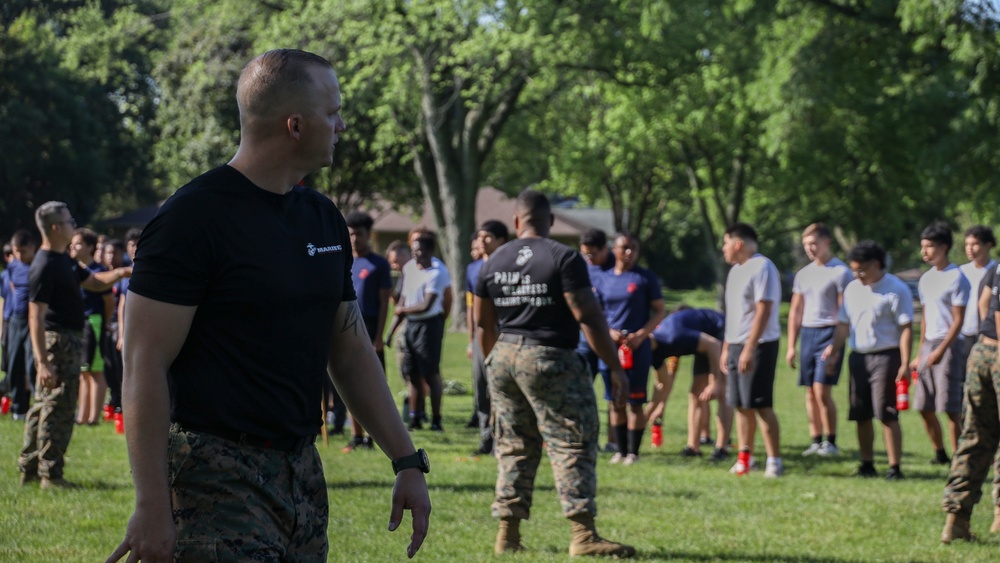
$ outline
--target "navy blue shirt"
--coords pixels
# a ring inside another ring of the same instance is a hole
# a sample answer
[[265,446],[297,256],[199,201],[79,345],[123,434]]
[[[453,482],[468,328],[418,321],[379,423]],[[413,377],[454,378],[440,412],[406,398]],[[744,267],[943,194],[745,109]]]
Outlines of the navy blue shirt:
[[13,292],[11,296],[12,304],[12,317],[20,319],[26,319],[28,314],[28,306],[30,290],[29,281],[30,266],[16,259],[9,264],[7,271],[10,271],[10,279],[13,286]]
[[0,273],[0,296],[3,300],[3,320],[9,320],[12,314],[14,303],[12,297],[13,289],[12,291],[10,280],[10,273],[7,268]]
[[723,336],[724,318],[723,313],[710,309],[695,309],[691,308],[679,311],[668,316],[654,329],[652,335],[658,346],[657,354],[665,357],[691,355],[696,353],[700,335],[704,333],[721,340]]
[[472,262],[467,266],[466,273],[466,278],[467,292],[473,293],[484,263],[484,260],[480,258]]
[[[92,292],[81,288],[81,293],[84,304],[84,314],[88,317],[92,315],[99,314],[103,316],[104,312],[104,303],[103,296],[111,292],[111,289],[100,292]],[[108,271],[105,266],[96,262],[94,262],[86,266],[87,270],[93,273],[104,272]]]
[[649,321],[652,302],[662,299],[662,294],[660,284],[652,272],[639,266],[634,266],[629,270],[623,271],[620,275],[611,270],[604,273],[594,285],[601,299],[610,329],[633,332],[642,328]]
[[358,301],[362,316],[368,319],[377,319],[380,307],[379,294],[381,290],[392,288],[391,270],[388,261],[383,257],[371,251],[368,255],[355,257],[352,267],[352,275],[353,285]]
[[[596,287],[601,276],[613,268],[616,262],[614,255],[609,252],[605,261],[602,265],[597,266],[588,262],[587,267],[591,282],[595,288],[595,294],[600,304],[600,295],[597,294]],[[582,330],[580,332],[578,350],[583,353],[591,353],[589,344]]]

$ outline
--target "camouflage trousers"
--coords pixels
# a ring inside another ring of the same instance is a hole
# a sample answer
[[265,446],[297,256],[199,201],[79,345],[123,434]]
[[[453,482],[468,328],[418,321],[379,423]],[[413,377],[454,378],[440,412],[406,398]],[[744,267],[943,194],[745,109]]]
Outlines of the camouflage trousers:
[[958,448],[953,457],[942,505],[945,512],[970,516],[974,507],[982,497],[982,487],[992,463],[994,467],[993,501],[995,505],[1000,506],[1000,453],[997,448],[1000,443],[1000,412],[997,407],[1000,394],[1000,364],[997,360],[997,346],[980,341],[976,343],[969,355],[964,391],[963,410],[963,429],[959,439]]
[[59,384],[49,390],[36,383],[34,405],[27,411],[23,447],[20,453],[18,464],[21,472],[47,479],[58,479],[63,477],[64,459],[73,431],[79,387],[80,368],[82,360],[82,332],[64,331],[45,331],[45,341],[47,358],[53,365]]
[[327,558],[328,497],[321,461],[315,446],[310,443],[293,453],[247,446],[208,434],[187,431],[175,424],[171,426],[168,450],[168,473],[174,522],[177,528],[174,562],[229,562],[246,561],[283,562],[325,562]]
[[498,342],[485,361],[494,419],[494,451],[498,461],[498,474],[492,511],[493,517],[529,519],[537,469],[541,459],[543,442],[549,456],[563,513],[568,517],[585,513],[596,515],[596,468],[599,421],[592,379],[582,357],[574,350]]

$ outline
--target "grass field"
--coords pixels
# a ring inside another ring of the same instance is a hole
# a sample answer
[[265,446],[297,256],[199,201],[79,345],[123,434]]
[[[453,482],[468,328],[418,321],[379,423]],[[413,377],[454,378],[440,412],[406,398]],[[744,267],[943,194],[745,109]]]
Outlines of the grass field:
[[[942,546],[938,540],[944,517],[939,507],[947,469],[928,464],[933,453],[915,412],[903,415],[905,481],[861,480],[851,476],[858,460],[854,427],[846,421],[846,382],[835,390],[840,409],[840,459],[803,458],[799,455],[809,442],[802,396],[791,369],[780,367],[774,407],[781,421],[786,478],[766,481],[759,471],[741,479],[727,473],[732,462],[718,465],[679,457],[685,434],[687,360],[682,364],[675,392],[667,406],[664,447],[656,451],[645,445],[641,461],[632,467],[611,466],[603,453],[599,468],[598,523],[601,534],[636,545],[640,560],[793,562],[902,561],[997,561],[1000,557],[1000,537],[987,535],[992,516],[988,489],[972,520],[980,542]],[[15,461],[22,437],[22,425],[7,416],[0,419],[0,493],[0,561],[101,561],[118,544],[132,510],[133,496],[124,439],[109,425],[77,429],[67,459],[67,477],[83,487],[66,491],[40,491],[36,486],[20,489]],[[417,558],[426,561],[479,561],[491,559],[496,522],[489,516],[496,470],[493,459],[468,457],[476,445],[475,431],[463,427],[471,411],[471,395],[445,397],[445,433],[417,432],[412,436],[431,456],[433,469],[428,478],[433,505],[430,534]],[[327,448],[320,445],[330,491],[330,561],[397,561],[405,559],[409,520],[394,533],[386,532],[393,475],[386,457],[377,452],[340,453],[343,439],[336,437]],[[526,561],[564,561],[570,530],[561,514],[548,467],[539,470],[533,518],[521,528],[530,551],[503,559]],[[469,384],[470,370],[464,354],[465,335],[448,334],[443,371],[445,378]],[[712,305],[709,293],[684,294],[693,305]],[[878,431],[875,460],[881,473],[887,469]],[[389,380],[396,392],[401,387],[390,354]],[[668,293],[668,301],[675,302],[681,296]],[[764,451],[759,436],[756,450]]]

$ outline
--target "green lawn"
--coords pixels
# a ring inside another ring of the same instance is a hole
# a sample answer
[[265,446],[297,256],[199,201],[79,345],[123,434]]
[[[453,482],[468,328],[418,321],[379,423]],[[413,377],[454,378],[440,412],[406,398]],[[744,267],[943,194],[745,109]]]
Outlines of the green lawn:
[[[997,561],[1000,537],[987,537],[992,516],[988,487],[972,522],[982,541],[943,547],[938,540],[944,517],[939,508],[946,469],[928,464],[932,451],[915,412],[903,415],[905,482],[853,479],[857,453],[853,426],[846,422],[846,383],[835,389],[840,409],[842,457],[832,460],[799,457],[809,440],[801,391],[795,386],[796,376],[785,366],[779,370],[775,409],[781,419],[786,478],[766,481],[759,471],[741,479],[727,473],[730,464],[714,465],[706,461],[683,459],[677,454],[684,444],[688,363],[684,362],[665,420],[665,446],[658,451],[645,446],[641,461],[633,467],[610,466],[604,453],[599,468],[599,529],[605,536],[635,544],[642,560],[715,561]],[[124,439],[109,425],[77,429],[68,456],[67,477],[83,486],[75,491],[45,491],[17,486],[16,456],[21,442],[22,425],[5,416],[0,423],[0,483],[0,561],[102,561],[120,539],[132,509],[133,499]],[[416,443],[429,451],[433,468],[429,481],[434,508],[430,534],[417,558],[427,561],[477,561],[491,559],[495,524],[489,513],[496,468],[492,458],[470,459],[467,454],[476,446],[475,431],[463,428],[471,410],[471,395],[445,397],[445,433],[414,433]],[[340,453],[343,439],[336,437],[322,451],[331,495],[330,561],[398,561],[405,558],[408,520],[396,533],[386,532],[393,472],[383,454],[374,452]],[[521,528],[530,551],[504,559],[531,561],[565,561],[570,528],[561,516],[550,471],[544,466],[539,473],[533,518]],[[469,384],[470,370],[464,354],[465,338],[461,333],[447,335],[444,377]],[[682,297],[695,306],[711,306],[713,295],[703,292]],[[389,380],[395,392],[401,387],[390,352]],[[881,473],[887,470],[879,432],[876,463]],[[668,294],[670,306],[682,296]]]

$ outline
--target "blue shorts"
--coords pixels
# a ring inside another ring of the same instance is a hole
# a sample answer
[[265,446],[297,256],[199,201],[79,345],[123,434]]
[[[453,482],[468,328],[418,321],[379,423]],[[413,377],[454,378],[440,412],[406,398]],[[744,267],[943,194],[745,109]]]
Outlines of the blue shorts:
[[[629,383],[629,390],[627,402],[634,405],[647,403],[648,376],[652,361],[651,343],[647,340],[642,346],[633,350],[633,368],[625,370]],[[611,375],[603,361],[600,361],[601,373],[605,388],[605,400],[612,400],[611,389]]]
[[836,326],[815,328],[803,327],[801,333],[801,345],[799,357],[800,365],[800,372],[798,384],[805,387],[809,387],[816,383],[834,386],[838,383],[843,363],[843,353],[837,360],[833,375],[827,375],[826,370],[827,362],[821,359],[824,350],[832,343]]

